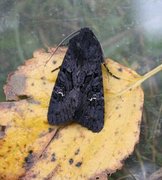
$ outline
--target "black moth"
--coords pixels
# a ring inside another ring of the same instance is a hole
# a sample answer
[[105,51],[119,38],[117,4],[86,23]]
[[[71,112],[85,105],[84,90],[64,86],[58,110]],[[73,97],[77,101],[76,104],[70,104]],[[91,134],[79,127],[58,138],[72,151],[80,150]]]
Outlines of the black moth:
[[82,28],[76,35],[69,40],[69,46],[60,69],[51,97],[49,105],[48,114],[48,120],[49,124],[54,125],[58,125],[67,124],[73,122],[78,123],[85,127],[94,132],[99,132],[103,128],[104,122],[104,100],[103,85],[101,65],[104,61],[102,49],[100,44],[93,32],[88,28]]

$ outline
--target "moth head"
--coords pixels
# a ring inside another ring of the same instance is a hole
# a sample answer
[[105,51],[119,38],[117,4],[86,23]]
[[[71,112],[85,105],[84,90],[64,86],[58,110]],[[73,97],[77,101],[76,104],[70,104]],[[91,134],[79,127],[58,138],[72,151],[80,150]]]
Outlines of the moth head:
[[102,56],[102,49],[100,44],[93,32],[88,28],[82,28],[77,35],[74,36],[69,42],[69,44],[74,53],[76,58],[79,60],[89,60],[93,58],[93,60],[97,59],[98,54],[99,55]]

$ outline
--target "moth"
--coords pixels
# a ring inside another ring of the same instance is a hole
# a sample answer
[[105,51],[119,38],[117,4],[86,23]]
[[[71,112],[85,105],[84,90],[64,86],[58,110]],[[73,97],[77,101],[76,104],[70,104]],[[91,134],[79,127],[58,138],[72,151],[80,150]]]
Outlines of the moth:
[[78,33],[72,37],[69,41],[69,45],[58,74],[55,85],[52,92],[51,98],[49,103],[48,114],[48,120],[49,124],[54,125],[59,125],[68,124],[72,122],[76,122],[94,132],[98,132],[101,131],[104,125],[104,102],[103,83],[101,65],[104,61],[103,52],[100,44],[93,32],[88,28],[83,28],[78,31]]

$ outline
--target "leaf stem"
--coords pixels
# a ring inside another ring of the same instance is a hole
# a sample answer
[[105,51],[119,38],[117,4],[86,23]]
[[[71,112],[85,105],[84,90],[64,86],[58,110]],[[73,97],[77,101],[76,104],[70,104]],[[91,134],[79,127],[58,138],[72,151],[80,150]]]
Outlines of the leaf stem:
[[131,85],[126,88],[122,90],[118,93],[117,92],[117,96],[119,96],[128,91],[131,89],[133,89],[137,87],[146,80],[151,77],[157,73],[162,70],[162,64],[160,65],[147,73],[144,75],[138,78],[137,79],[136,81],[131,84]]

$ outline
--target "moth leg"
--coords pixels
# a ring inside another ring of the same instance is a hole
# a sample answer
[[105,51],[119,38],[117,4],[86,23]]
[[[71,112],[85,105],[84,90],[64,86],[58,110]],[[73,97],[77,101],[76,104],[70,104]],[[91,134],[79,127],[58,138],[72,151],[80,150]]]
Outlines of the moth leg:
[[61,66],[60,66],[56,68],[51,71],[52,72],[56,71],[56,70],[60,69]]
[[111,75],[113,77],[117,79],[121,79],[120,78],[114,75],[108,68],[104,62],[103,64],[106,69],[107,73]]

